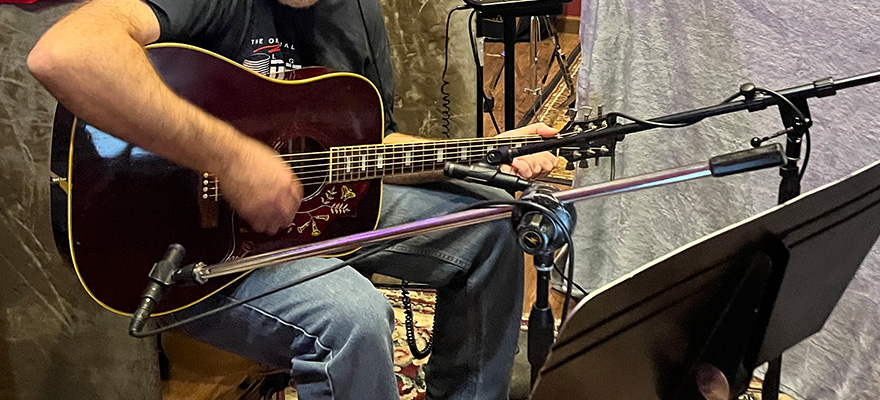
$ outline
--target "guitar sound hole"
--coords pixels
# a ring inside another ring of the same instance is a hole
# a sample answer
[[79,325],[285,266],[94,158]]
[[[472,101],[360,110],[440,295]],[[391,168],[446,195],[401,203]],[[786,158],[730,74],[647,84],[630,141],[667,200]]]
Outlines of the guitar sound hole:
[[276,142],[274,148],[281,154],[297,176],[303,186],[305,196],[303,201],[310,200],[320,193],[320,191],[327,179],[329,170],[329,153],[316,140],[305,137],[295,137]]

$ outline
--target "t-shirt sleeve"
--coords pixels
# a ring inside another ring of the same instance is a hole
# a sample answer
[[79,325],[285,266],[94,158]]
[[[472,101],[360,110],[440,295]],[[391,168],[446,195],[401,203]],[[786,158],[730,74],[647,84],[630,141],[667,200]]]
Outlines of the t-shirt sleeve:
[[160,25],[160,42],[179,42],[193,45],[213,51],[228,57],[234,56],[245,41],[251,13],[250,3],[245,0],[145,0],[155,13]]

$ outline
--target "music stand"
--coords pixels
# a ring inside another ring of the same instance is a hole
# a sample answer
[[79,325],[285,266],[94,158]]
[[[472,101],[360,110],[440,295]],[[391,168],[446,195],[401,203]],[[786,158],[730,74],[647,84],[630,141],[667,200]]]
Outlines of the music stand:
[[880,161],[846,178],[809,192],[770,210],[695,241],[603,287],[581,302],[565,323],[535,385],[532,399],[700,399],[695,382],[695,368],[702,363],[714,364],[728,377],[733,397],[744,391],[752,375],[753,369],[821,329],[845,289],[880,234]]

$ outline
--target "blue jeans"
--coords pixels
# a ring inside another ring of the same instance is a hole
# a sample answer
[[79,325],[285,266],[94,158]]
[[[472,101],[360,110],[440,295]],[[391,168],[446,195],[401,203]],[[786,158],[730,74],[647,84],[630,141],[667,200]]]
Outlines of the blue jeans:
[[[399,399],[393,368],[391,334],[395,320],[390,305],[362,273],[379,273],[437,287],[433,353],[425,368],[428,399],[506,399],[518,336],[522,303],[523,258],[507,219],[416,237],[376,254],[357,264],[184,327],[184,333],[220,348],[270,366],[290,369],[301,399]],[[385,185],[379,228],[449,213],[481,199],[510,198],[505,192],[458,182],[441,182],[418,187]],[[337,263],[337,259],[312,258],[254,271],[241,282],[174,316],[182,318],[267,290]]]

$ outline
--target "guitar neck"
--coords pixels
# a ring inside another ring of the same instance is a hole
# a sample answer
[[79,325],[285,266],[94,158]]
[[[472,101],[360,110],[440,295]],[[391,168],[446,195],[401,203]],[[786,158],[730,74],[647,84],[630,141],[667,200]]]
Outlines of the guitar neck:
[[443,169],[446,162],[452,162],[468,164],[479,161],[488,151],[503,146],[519,147],[525,144],[540,142],[543,138],[536,136],[520,136],[512,137],[447,140],[398,144],[386,144],[332,147],[330,151],[330,166],[329,181],[338,183],[378,178],[386,176],[418,173]]

